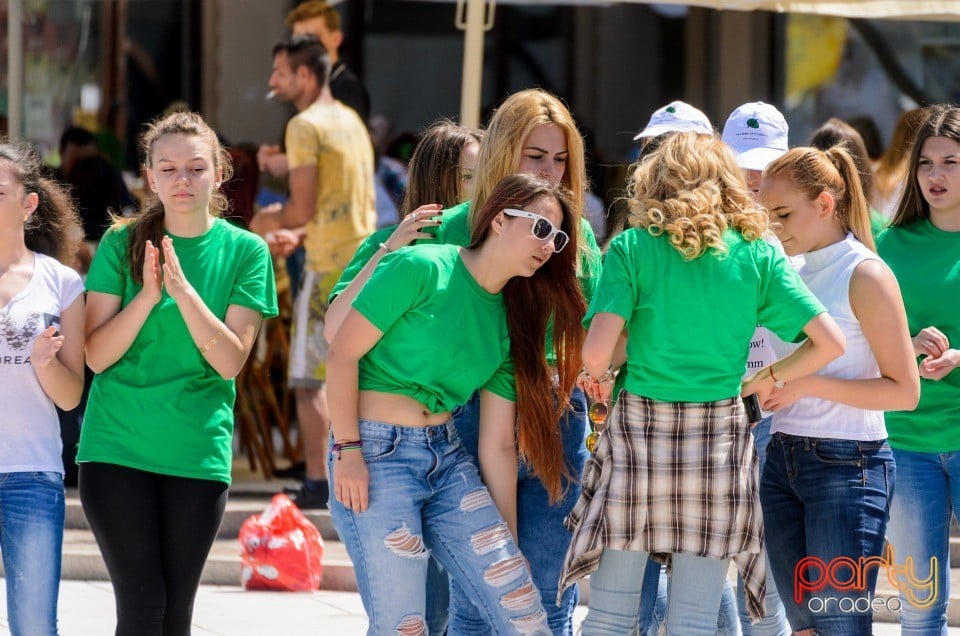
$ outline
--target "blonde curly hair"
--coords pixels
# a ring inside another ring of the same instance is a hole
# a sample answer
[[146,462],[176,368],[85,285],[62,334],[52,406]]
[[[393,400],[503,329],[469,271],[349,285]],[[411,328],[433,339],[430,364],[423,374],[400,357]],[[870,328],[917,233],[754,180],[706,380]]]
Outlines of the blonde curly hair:
[[738,231],[747,241],[758,240],[767,229],[768,218],[765,210],[750,197],[741,173],[730,150],[716,136],[694,133],[677,133],[662,143],[660,148],[632,166],[627,191],[629,211],[628,222],[631,227],[644,228],[654,237],[666,234],[672,246],[688,260],[696,259],[711,249],[718,254],[725,254],[728,248],[722,237],[728,228]]

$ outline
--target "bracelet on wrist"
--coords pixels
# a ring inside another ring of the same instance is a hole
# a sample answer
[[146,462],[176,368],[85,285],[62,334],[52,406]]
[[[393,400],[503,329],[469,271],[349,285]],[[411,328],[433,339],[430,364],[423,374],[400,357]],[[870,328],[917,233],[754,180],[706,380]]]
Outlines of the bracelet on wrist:
[[581,372],[587,381],[598,384],[604,384],[613,382],[615,377],[614,368],[613,370],[612,363],[603,374],[597,377],[593,377],[584,367]]
[[332,452],[336,453],[338,461],[342,459],[342,452],[346,450],[358,450],[362,449],[362,441],[358,439],[359,440],[344,440],[335,442],[331,447]]
[[781,389],[785,386],[785,381],[777,379],[774,374],[773,367],[772,365],[768,367],[770,376],[773,381],[776,388]]
[[383,249],[386,253],[391,253],[393,250],[385,243],[387,242],[382,242],[380,243],[379,244],[379,248]]

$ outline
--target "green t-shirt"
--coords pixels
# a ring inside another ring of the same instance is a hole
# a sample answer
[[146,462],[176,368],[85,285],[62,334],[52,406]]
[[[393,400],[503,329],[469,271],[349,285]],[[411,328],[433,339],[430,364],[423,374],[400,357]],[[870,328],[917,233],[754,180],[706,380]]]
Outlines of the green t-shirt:
[[[167,475],[230,482],[233,432],[234,380],[225,380],[206,362],[190,335],[174,300],[164,290],[162,300],[154,307],[127,352],[113,365],[94,377],[81,433],[78,461],[106,462]],[[223,320],[230,304],[250,308],[268,318],[278,314],[272,259],[264,241],[255,235],[217,218],[212,228],[202,236],[190,238],[173,237],[173,244],[185,276],[209,309]],[[130,303],[142,287],[131,278],[127,257],[128,227],[108,232],[99,246],[85,283],[89,291],[120,296],[122,308]]]
[[[592,300],[600,280],[602,256],[592,227],[586,219],[581,218],[580,231],[586,249],[579,252],[578,279],[588,307]],[[442,224],[439,229],[438,238],[441,242],[463,246],[470,245],[469,213],[471,204],[467,202],[444,212]],[[547,324],[546,343],[546,356],[548,364],[556,365],[557,360],[553,340],[553,320]]]
[[686,262],[665,236],[652,236],[646,229],[636,228],[624,231],[612,241],[606,254],[599,288],[583,323],[587,326],[596,313],[613,313],[625,319],[629,331],[625,387],[631,393],[662,401],[681,402],[708,402],[738,395],[749,349],[749,342],[758,324],[769,328],[784,340],[795,341],[803,338],[802,328],[816,315],[826,311],[822,304],[811,294],[783,255],[763,240],[748,241],[732,230],[723,235],[729,250],[723,257],[710,253]]
[[[960,232],[950,232],[939,229],[927,219],[902,227],[891,227],[883,232],[878,241],[878,253],[890,267],[898,280],[905,306],[911,336],[917,335],[923,328],[934,326],[948,338],[951,348],[960,348]],[[919,404],[913,411],[892,411],[885,414],[890,443],[893,447],[916,452],[939,453],[960,450],[960,371],[954,369],[939,381],[920,378],[921,392]]]
[[869,212],[869,216],[872,236],[875,242],[876,242],[879,236],[886,227],[890,221],[878,211],[871,208]]
[[448,411],[466,402],[479,386],[514,402],[516,393],[505,308],[501,294],[489,294],[477,283],[461,260],[458,247],[449,245],[423,245],[413,248],[407,247],[385,256],[354,302],[352,307],[383,332],[382,338],[359,362],[359,389],[410,396],[435,413]]

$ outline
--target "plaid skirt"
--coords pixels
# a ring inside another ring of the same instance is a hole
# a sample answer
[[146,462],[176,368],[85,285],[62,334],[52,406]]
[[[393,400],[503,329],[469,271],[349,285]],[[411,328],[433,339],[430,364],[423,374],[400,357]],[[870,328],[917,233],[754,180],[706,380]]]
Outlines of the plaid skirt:
[[717,559],[732,559],[744,580],[748,612],[753,620],[763,618],[766,562],[763,541],[763,527],[758,492],[758,463],[739,397],[705,403],[676,403],[656,401],[622,391],[612,412],[608,429],[601,437],[595,453],[587,462],[582,477],[582,495],[564,522],[573,535],[566,556],[558,593],[597,568],[603,549],[643,551],[664,562],[672,552]]

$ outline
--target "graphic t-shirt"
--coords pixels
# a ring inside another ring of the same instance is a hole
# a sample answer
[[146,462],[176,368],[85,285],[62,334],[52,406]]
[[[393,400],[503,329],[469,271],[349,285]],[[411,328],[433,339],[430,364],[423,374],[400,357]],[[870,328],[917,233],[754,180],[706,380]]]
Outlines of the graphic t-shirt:
[[466,402],[476,389],[484,388],[508,400],[516,401],[516,393],[505,308],[501,293],[491,294],[480,286],[463,264],[458,247],[449,245],[423,245],[403,248],[385,256],[354,302],[353,307],[383,333],[382,339],[359,361],[359,389],[404,395],[413,398],[435,413],[448,411]]
[[739,234],[729,230],[723,235],[729,251],[721,257],[711,252],[689,262],[662,236],[652,236],[645,228],[630,228],[616,237],[608,248],[598,289],[584,322],[587,327],[595,314],[603,312],[615,314],[625,319],[628,330],[626,391],[660,401],[683,402],[708,402],[738,395],[752,336],[758,324],[766,327],[786,341],[803,339],[802,327],[825,308],[808,290],[783,255],[763,240],[747,241]]
[[48,256],[36,253],[32,277],[26,287],[4,307],[0,308],[0,402],[3,412],[0,422],[0,473],[41,471],[63,473],[61,440],[58,415],[54,404],[41,387],[31,363],[32,347],[38,335],[52,325],[59,328],[62,312],[73,304],[83,291],[83,283],[75,271]]
[[355,111],[339,102],[315,103],[291,119],[287,126],[285,137],[288,162],[290,170],[311,165],[317,170],[315,214],[306,225],[305,247],[308,271],[331,272],[342,270],[363,240],[376,229],[376,220],[373,150],[367,129]]
[[[915,336],[926,327],[934,326],[948,338],[951,348],[960,348],[960,232],[950,232],[939,229],[926,219],[904,227],[890,227],[882,233],[877,242],[878,252],[897,277],[904,302],[911,336]],[[888,411],[885,416],[890,445],[904,450],[929,453],[940,453],[960,450],[960,370],[954,369],[939,381],[920,378],[921,392],[919,404],[913,411]]]
[[[175,302],[164,290],[161,301],[154,307],[125,355],[93,379],[81,434],[78,462],[91,461],[111,463],[160,474],[230,482],[233,432],[234,380],[225,380],[206,361],[193,340]],[[258,236],[218,218],[210,230],[195,238],[172,237],[174,248],[185,276],[210,311],[223,321],[229,306],[238,305],[259,312],[265,319],[278,315],[272,259],[265,243]],[[106,234],[91,265],[86,282],[88,291],[120,296],[122,308],[131,302],[142,287],[131,277],[126,254],[129,240],[128,227],[119,228]]]

